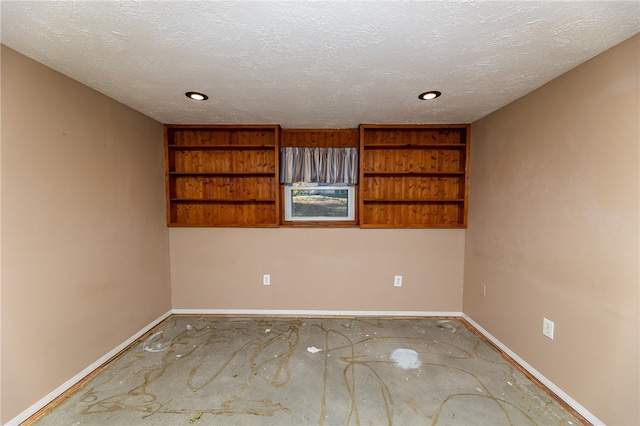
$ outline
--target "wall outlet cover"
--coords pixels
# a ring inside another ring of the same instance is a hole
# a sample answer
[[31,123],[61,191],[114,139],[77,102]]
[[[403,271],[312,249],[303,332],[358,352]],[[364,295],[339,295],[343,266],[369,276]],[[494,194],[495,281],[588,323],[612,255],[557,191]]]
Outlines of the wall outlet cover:
[[549,338],[553,340],[554,336],[554,322],[546,318],[543,318],[543,329],[542,334]]

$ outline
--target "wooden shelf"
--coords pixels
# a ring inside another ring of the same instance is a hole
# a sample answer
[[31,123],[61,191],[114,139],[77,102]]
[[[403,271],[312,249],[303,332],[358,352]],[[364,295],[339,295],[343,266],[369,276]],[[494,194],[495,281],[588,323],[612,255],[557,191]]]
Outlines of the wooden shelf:
[[466,145],[464,143],[452,144],[446,144],[441,144],[377,144],[365,145],[364,150],[383,149],[465,149]]
[[239,145],[225,144],[227,145],[169,145],[168,148],[170,150],[267,150],[273,150],[274,146],[266,145],[251,145],[247,144]]
[[277,201],[273,199],[265,200],[267,199],[198,199],[176,198],[172,198],[170,202],[183,203],[274,203]]
[[365,203],[384,203],[388,204],[395,203],[414,204],[427,203],[461,203],[465,201],[464,199],[363,199],[362,201]]
[[442,171],[422,172],[400,171],[395,171],[391,172],[385,171],[366,171],[362,173],[364,177],[372,176],[395,177],[427,176],[464,176],[466,172],[462,171]]
[[170,223],[168,227],[198,228],[224,227],[233,228],[276,228],[280,226],[280,225],[270,223],[270,222],[265,223],[253,224],[245,225],[247,224],[239,224],[236,220],[236,222],[225,223],[219,222],[211,223],[203,222],[199,221],[198,223],[188,223],[188,222],[176,224]]
[[[237,126],[221,125],[165,125],[165,167],[167,210],[167,222],[169,226],[206,227],[277,227],[280,222],[280,193],[278,184],[280,127],[276,125],[241,125]],[[229,169],[243,169],[238,171]]]
[[457,223],[445,224],[447,223],[429,223],[428,226],[423,223],[406,223],[401,226],[391,226],[388,224],[371,224],[361,224],[359,228],[366,229],[383,229],[394,228],[415,229],[432,228],[443,229],[452,228],[450,229],[461,228]]
[[360,226],[365,228],[466,228],[468,203],[469,137],[469,125],[360,125],[360,201],[359,206]]
[[239,177],[262,176],[268,176],[273,177],[275,172],[169,172],[169,176],[234,176]]

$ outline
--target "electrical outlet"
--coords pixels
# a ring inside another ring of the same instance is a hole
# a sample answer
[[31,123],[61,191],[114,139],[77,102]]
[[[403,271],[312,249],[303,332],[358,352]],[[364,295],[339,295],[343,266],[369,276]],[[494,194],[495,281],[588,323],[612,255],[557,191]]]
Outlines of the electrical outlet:
[[481,284],[481,294],[482,296],[486,296],[486,284]]
[[543,327],[542,334],[549,338],[553,340],[554,336],[554,322],[546,318],[543,318]]
[[402,283],[403,277],[400,275],[396,275],[394,278],[394,286],[397,287],[402,287]]
[[264,276],[263,274],[263,285],[268,286],[270,285],[270,276],[269,274],[265,274]]

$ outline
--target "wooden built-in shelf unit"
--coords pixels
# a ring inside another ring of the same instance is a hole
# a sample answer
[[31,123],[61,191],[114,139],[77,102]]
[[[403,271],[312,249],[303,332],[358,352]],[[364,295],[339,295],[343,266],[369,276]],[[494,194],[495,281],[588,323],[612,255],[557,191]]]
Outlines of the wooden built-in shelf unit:
[[[167,202],[167,221],[169,226],[279,227],[282,223],[282,190],[279,181],[279,146],[357,147],[359,143],[360,177],[357,187],[357,222],[349,225],[364,228],[463,228],[467,226],[469,179],[470,126],[466,124],[425,125],[363,124],[357,129],[282,129],[277,125],[165,125],[165,159]],[[337,226],[324,223],[317,226]]]
[[386,125],[362,124],[360,128],[360,214],[359,225],[363,228],[464,228],[467,224],[469,174],[469,125]]
[[167,202],[167,220],[169,226],[202,226],[277,227],[280,223],[280,195],[278,177],[280,127],[276,125],[197,125],[165,125],[165,159]]

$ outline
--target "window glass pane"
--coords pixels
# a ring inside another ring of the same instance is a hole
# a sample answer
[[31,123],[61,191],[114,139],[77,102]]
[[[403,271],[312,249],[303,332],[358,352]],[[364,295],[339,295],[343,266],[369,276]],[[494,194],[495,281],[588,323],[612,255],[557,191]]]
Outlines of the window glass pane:
[[348,191],[344,190],[304,189],[295,189],[292,195],[292,212],[294,217],[316,216],[339,217],[348,217]]
[[286,220],[305,220],[309,221],[324,220],[354,220],[354,199],[353,188],[345,185],[309,183],[296,183],[286,187]]

